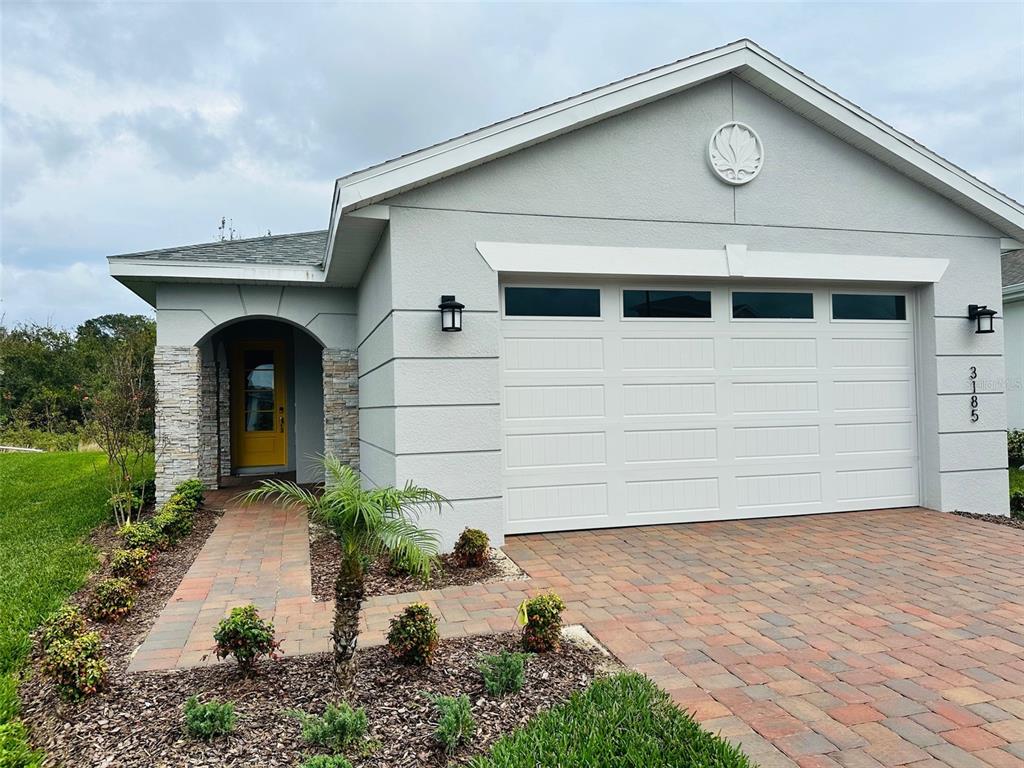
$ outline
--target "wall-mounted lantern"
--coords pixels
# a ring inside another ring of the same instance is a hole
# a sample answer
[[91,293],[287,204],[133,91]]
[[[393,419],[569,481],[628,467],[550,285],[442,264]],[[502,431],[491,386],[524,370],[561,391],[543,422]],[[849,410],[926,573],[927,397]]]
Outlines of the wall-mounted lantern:
[[984,305],[979,305],[971,304],[968,308],[968,318],[975,321],[977,325],[975,333],[980,334],[994,333],[994,318],[997,312]]
[[441,314],[441,329],[445,332],[458,332],[462,330],[462,312],[464,305],[456,301],[454,295],[442,295],[441,302],[438,306]]

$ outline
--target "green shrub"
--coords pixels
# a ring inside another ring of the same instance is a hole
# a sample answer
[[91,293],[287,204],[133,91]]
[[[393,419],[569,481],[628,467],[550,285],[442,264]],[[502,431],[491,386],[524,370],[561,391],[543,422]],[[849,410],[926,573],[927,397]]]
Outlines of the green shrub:
[[362,738],[367,733],[368,721],[364,708],[353,708],[347,703],[343,702],[338,705],[328,703],[322,716],[313,715],[296,709],[286,711],[286,714],[300,720],[303,738],[307,743],[326,748],[335,752],[342,751],[354,742]]
[[575,693],[563,704],[538,714],[521,729],[500,738],[487,756],[474,758],[469,764],[474,768],[553,768],[557,766],[585,766],[599,768],[624,765],[690,768],[755,768],[754,764],[736,747],[704,730],[685,712],[674,705],[670,697],[640,673],[627,672],[595,681],[586,690]]
[[194,525],[194,515],[192,510],[186,506],[183,506],[169,502],[163,506],[158,514],[153,517],[149,523],[169,545],[173,545],[193,531]]
[[148,522],[125,524],[117,532],[125,548],[129,549],[142,548],[152,551],[162,548],[165,543],[165,539],[158,529]]
[[529,654],[502,650],[497,655],[485,654],[480,655],[478,667],[484,682],[485,689],[489,695],[499,697],[520,690],[525,682],[525,662]]
[[200,702],[197,696],[192,696],[186,702],[183,709],[184,720],[186,729],[190,735],[196,738],[208,740],[216,736],[229,734],[235,731],[237,719],[233,703],[229,701],[221,702],[213,700],[204,703]]
[[560,634],[562,625],[561,614],[566,605],[556,593],[552,592],[539,595],[524,601],[520,608],[521,620],[525,619],[522,636],[524,647],[531,652],[541,653],[558,650],[560,646]]
[[50,452],[77,452],[81,443],[85,437],[80,427],[68,432],[53,432],[31,428],[25,423],[16,421],[5,426],[0,431],[0,444],[10,446],[34,448]]
[[353,768],[351,763],[345,757],[338,755],[318,755],[306,759],[300,766],[300,768]]
[[74,638],[54,641],[48,648],[43,658],[42,666],[44,671],[54,682],[60,695],[67,700],[77,700],[98,692],[104,685],[108,672],[108,665],[102,657],[100,636],[93,631]]
[[438,714],[438,721],[434,734],[435,739],[440,743],[448,755],[453,754],[459,746],[469,741],[475,733],[476,725],[472,713],[468,696],[463,694],[458,697],[445,696],[441,695],[428,697],[434,704]]
[[461,567],[465,568],[482,566],[486,563],[489,551],[489,540],[486,533],[478,529],[466,528],[460,535],[455,545],[453,553],[456,563]]
[[1020,491],[1012,491],[1010,494],[1010,511],[1011,517],[1019,519],[1024,519],[1024,492]]
[[196,478],[194,478],[178,484],[173,491],[175,495],[189,499],[191,501],[193,508],[198,508],[202,503],[204,499],[205,487],[202,481]]
[[249,605],[233,608],[228,616],[220,622],[214,634],[216,645],[215,653],[219,659],[233,656],[244,674],[248,675],[252,672],[258,660],[264,655],[276,660],[280,642],[274,639],[274,625],[260,617],[256,605]]
[[151,504],[155,502],[155,480],[150,478],[136,483],[132,487],[133,492],[142,499],[143,505],[147,504]]
[[147,583],[152,575],[157,554],[141,547],[130,549],[119,549],[114,551],[111,558],[111,572],[115,577],[127,579],[137,586]]
[[402,663],[420,665],[429,665],[438,644],[437,619],[431,614],[428,605],[417,603],[409,606],[400,614],[392,619],[387,637],[389,649],[394,657]]
[[43,755],[30,747],[28,741],[28,733],[23,723],[15,721],[0,724],[0,767],[5,768],[41,768]]
[[98,583],[93,590],[87,605],[87,610],[90,617],[97,620],[115,622],[124,618],[130,611],[134,604],[135,594],[135,587],[128,578],[107,578]]
[[41,646],[44,652],[54,643],[59,641],[78,638],[86,632],[86,622],[77,606],[66,604],[59,609],[42,623],[40,631],[40,638]]
[[1008,460],[1009,467],[1013,468],[1017,468],[1024,464],[1024,430],[1009,430],[1007,434]]

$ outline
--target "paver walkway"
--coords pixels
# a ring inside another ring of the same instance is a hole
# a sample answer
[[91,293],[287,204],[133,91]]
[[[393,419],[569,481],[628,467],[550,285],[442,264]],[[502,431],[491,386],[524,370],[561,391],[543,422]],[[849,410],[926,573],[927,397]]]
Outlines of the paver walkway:
[[[1024,766],[1024,531],[923,510],[911,509],[511,537],[503,549],[532,576],[529,580],[374,598],[363,605],[364,643],[380,641],[389,619],[405,603],[425,599],[442,618],[441,633],[450,636],[512,628],[516,605],[524,596],[554,587],[568,603],[566,622],[583,624],[625,663],[649,675],[708,727],[739,743],[763,768],[987,766]],[[227,526],[211,560],[231,569],[238,558],[255,568],[252,557],[231,546],[263,546],[259,572],[309,568],[302,516],[269,510],[243,524],[228,511],[210,542]],[[325,648],[331,604],[314,604],[296,577],[271,601],[268,581],[261,596],[283,630],[288,653]],[[249,584],[237,582],[229,601],[212,593],[195,614],[211,626]],[[211,628],[189,632],[189,643],[173,662],[148,660],[149,667],[191,664]],[[226,588],[215,567],[205,577]],[[201,601],[198,591],[179,602]],[[163,632],[163,616],[150,637]]]

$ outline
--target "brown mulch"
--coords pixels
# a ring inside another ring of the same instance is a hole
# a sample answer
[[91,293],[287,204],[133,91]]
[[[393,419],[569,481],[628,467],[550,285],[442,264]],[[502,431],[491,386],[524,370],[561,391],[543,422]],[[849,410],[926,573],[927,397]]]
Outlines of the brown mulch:
[[[37,745],[46,749],[51,759],[68,766],[116,766],[120,768],[169,768],[211,766],[273,768],[298,765],[305,757],[320,751],[303,743],[299,723],[281,711],[292,707],[320,714],[328,701],[336,701],[327,653],[264,663],[258,675],[250,679],[240,677],[233,663],[169,672],[116,675],[109,690],[80,704],[30,700],[25,711]],[[361,651],[352,702],[366,708],[371,730],[364,745],[351,750],[350,759],[359,768],[400,768],[462,764],[490,746],[498,737],[525,724],[537,712],[561,702],[593,681],[600,655],[566,641],[560,653],[533,656],[527,662],[527,683],[521,691],[497,700],[486,695],[475,664],[479,653],[518,647],[518,632],[442,641],[431,668],[400,667],[390,657],[386,646]],[[476,737],[449,761],[433,740],[434,711],[427,692],[469,696],[477,726]],[[235,734],[208,742],[193,740],[182,731],[181,706],[193,693],[203,699],[234,700],[239,721]]]
[[1024,530],[1024,518],[1008,516],[986,514],[965,512],[957,510],[953,514],[986,522],[1012,527]]
[[[433,571],[430,580],[426,583],[415,577],[389,572],[387,559],[383,558],[372,564],[365,575],[366,596],[394,595],[431,589],[441,589],[451,586],[461,586],[509,579],[493,549],[489,558],[483,566],[474,568],[460,568],[454,561],[452,555],[441,555],[440,566]],[[324,529],[311,528],[310,551],[313,595],[316,601],[329,601],[334,599],[334,585],[340,563],[340,555],[337,541],[330,532]]]

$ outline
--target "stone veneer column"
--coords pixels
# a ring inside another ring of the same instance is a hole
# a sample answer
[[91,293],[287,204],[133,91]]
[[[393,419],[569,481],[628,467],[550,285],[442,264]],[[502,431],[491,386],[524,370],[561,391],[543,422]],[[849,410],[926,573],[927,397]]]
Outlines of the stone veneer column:
[[219,416],[217,407],[218,385],[217,367],[211,350],[201,356],[199,376],[199,398],[198,429],[199,449],[198,476],[207,488],[216,488],[218,484],[220,456],[219,435]]
[[218,416],[219,424],[220,463],[219,471],[221,475],[228,475],[231,471],[231,425],[230,416],[231,412],[230,369],[227,361],[221,361],[218,371],[219,402],[218,400],[219,412]]
[[193,346],[158,346],[154,355],[154,372],[156,395],[155,418],[155,468],[157,502],[161,503],[168,497],[177,483],[199,475],[200,440],[199,435],[200,407],[200,350]]
[[322,354],[323,371],[324,453],[332,454],[343,462],[355,468],[359,466],[358,421],[358,364],[356,351],[324,348]]

